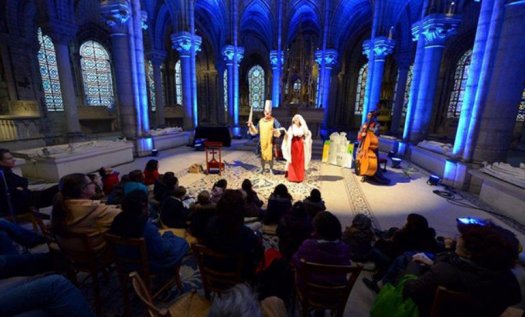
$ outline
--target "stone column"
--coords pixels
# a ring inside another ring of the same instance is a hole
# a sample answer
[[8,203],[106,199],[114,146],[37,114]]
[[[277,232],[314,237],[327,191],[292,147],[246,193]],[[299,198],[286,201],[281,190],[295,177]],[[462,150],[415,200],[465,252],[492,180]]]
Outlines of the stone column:
[[196,75],[192,70],[191,52],[193,47],[195,52],[200,51],[202,41],[201,37],[196,35],[192,37],[191,33],[185,32],[176,33],[171,35],[172,47],[178,51],[180,56],[182,77],[183,99],[183,105],[184,117],[183,126],[184,130],[190,130],[195,128],[195,123],[198,119],[193,117],[197,115],[197,100],[194,100],[194,91],[197,87],[193,87],[194,79]]
[[415,32],[420,32],[424,37],[424,51],[420,77],[418,82],[413,82],[417,86],[419,91],[415,105],[413,120],[411,127],[409,139],[410,143],[416,143],[422,140],[427,136],[433,112],[437,83],[445,41],[456,32],[458,26],[461,20],[454,16],[441,14],[433,14],[426,17],[416,25]]
[[80,134],[81,130],[78,115],[77,101],[76,99],[74,85],[74,78],[71,69],[71,62],[69,48],[69,44],[76,34],[76,26],[62,21],[55,21],[48,21],[49,32],[53,40],[57,61],[57,65],[59,76],[62,97],[66,121],[66,126],[68,135],[73,137]]
[[161,66],[165,60],[167,53],[162,50],[151,50],[148,55],[153,67],[153,76],[155,91],[156,115],[156,127],[158,128],[165,125],[165,105],[164,92],[162,89],[162,81]]
[[239,65],[244,55],[244,48],[240,47],[236,47],[232,45],[226,45],[223,49],[223,56],[226,63],[226,67],[228,82],[228,122],[234,126],[234,131],[238,132],[239,124]]
[[393,110],[393,114],[392,119],[390,132],[395,135],[399,132],[400,124],[402,115],[402,111],[404,103],[404,99],[406,91],[407,81],[410,67],[409,63],[398,61],[398,73]]
[[317,95],[317,107],[321,107],[324,109],[324,113],[323,128],[326,129],[328,125],[329,119],[329,101],[330,87],[331,71],[337,63],[338,54],[335,49],[327,49],[325,50],[317,50],[315,53],[315,60],[319,65],[319,83]]
[[280,106],[281,94],[281,77],[282,69],[284,62],[284,52],[281,50],[274,50],[270,52],[270,62],[272,69],[272,103],[273,107],[277,108]]
[[133,139],[136,137],[136,132],[135,105],[132,73],[131,69],[130,44],[127,22],[131,14],[131,9],[126,2],[108,2],[101,4],[101,13],[110,29],[110,33],[112,46],[111,52],[115,73],[116,90],[119,107],[119,114],[122,132],[126,138]]
[[384,70],[384,65],[386,57],[391,54],[396,43],[391,39],[380,36],[382,37],[377,37],[372,40],[368,40],[363,43],[363,51],[369,60],[369,71],[368,75],[370,79],[367,79],[367,85],[371,85],[366,90],[369,95],[365,95],[365,101],[363,107],[363,111],[362,122],[365,122],[368,113],[377,109],[377,105],[380,100],[381,88]]
[[467,161],[471,159],[478,162],[485,161],[489,162],[504,161],[511,143],[513,131],[525,80],[525,40],[525,1],[521,0],[508,1],[496,0],[492,20],[494,27],[489,31],[487,47],[481,71],[479,76],[480,80],[470,124],[463,160]]

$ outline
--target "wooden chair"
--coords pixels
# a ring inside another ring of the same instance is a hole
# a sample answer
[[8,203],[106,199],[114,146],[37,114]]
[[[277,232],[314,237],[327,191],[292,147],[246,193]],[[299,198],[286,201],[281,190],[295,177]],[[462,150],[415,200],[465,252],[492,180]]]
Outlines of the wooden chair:
[[242,275],[243,263],[243,259],[241,255],[228,255],[214,251],[201,244],[194,244],[191,246],[197,260],[205,294],[207,299],[211,299],[211,292],[219,293],[235,285],[244,281]]
[[130,316],[130,308],[128,287],[129,277],[129,273],[137,270],[143,279],[148,290],[153,294],[153,298],[157,297],[161,294],[168,290],[176,284],[180,290],[183,286],[180,277],[180,265],[177,265],[174,270],[174,275],[164,283],[153,293],[153,281],[154,276],[151,272],[149,266],[148,255],[145,240],[142,238],[124,238],[107,232],[104,236],[111,249],[118,271],[123,297],[124,308],[126,316]]
[[79,285],[76,274],[78,272],[84,272],[88,273],[87,278],[91,277],[93,283],[93,287],[95,306],[95,310],[99,316],[102,310],[101,306],[100,283],[98,277],[99,273],[105,273],[107,278],[107,271],[113,263],[108,249],[104,242],[101,248],[100,241],[104,241],[101,232],[85,233],[66,232],[54,235],[55,239],[49,241],[52,243],[57,243],[61,252],[64,254],[70,265],[70,278],[75,284]]
[[[222,161],[222,146],[223,146],[222,142],[215,142],[207,141],[204,143],[206,155],[206,164],[207,174],[210,174],[210,171],[217,171],[220,176],[224,168],[224,164]],[[218,158],[215,157],[216,153]]]
[[153,298],[146,285],[140,276],[137,272],[131,272],[129,276],[136,294],[146,307],[150,317],[180,317],[184,316],[191,317],[203,317],[208,315],[211,304],[208,300],[198,295],[194,290],[183,295],[179,298],[167,308],[160,308],[155,305],[153,301]]
[[[331,310],[335,316],[342,317],[350,293],[359,275],[362,270],[362,266],[338,265],[331,265],[309,262],[301,258],[301,264],[296,274],[296,290],[302,309],[302,316],[309,316],[309,310]],[[345,280],[338,284],[331,283],[329,284],[320,284],[314,277],[320,275],[328,280],[332,277],[337,277],[346,276]],[[302,279],[302,285],[298,285],[298,278]]]
[[433,304],[432,304],[430,317],[471,317],[484,315],[483,306],[480,301],[475,298],[471,295],[466,293],[449,290],[442,286],[438,286],[434,296]]

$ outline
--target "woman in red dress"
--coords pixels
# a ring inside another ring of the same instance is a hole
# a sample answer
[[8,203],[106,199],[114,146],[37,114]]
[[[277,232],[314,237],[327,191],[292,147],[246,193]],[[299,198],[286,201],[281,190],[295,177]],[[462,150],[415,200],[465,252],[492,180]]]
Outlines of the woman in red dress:
[[282,146],[283,157],[286,159],[286,173],[285,175],[290,182],[302,182],[305,177],[305,171],[307,171],[311,156],[311,149],[312,143],[311,134],[304,119],[301,115],[297,114],[292,119],[292,123],[285,135]]

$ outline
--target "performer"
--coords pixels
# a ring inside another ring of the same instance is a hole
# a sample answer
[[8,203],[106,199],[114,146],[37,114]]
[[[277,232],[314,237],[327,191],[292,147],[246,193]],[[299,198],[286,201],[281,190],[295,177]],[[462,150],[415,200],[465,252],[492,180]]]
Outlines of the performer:
[[251,119],[251,114],[247,124],[249,129],[249,133],[252,135],[260,134],[261,169],[259,173],[264,173],[266,164],[268,161],[270,170],[269,169],[270,174],[273,174],[273,149],[274,137],[279,137],[280,135],[281,126],[278,120],[272,117],[272,104],[270,100],[265,101],[264,116],[258,123],[255,127]]
[[391,182],[388,178],[384,177],[379,168],[379,152],[378,154],[379,140],[378,136],[379,130],[379,124],[376,118],[379,112],[373,111],[367,114],[367,121],[360,129],[358,135],[358,139],[360,143],[357,151],[356,160],[356,174],[363,177],[363,182],[366,181],[383,185],[387,185]]
[[292,119],[292,123],[285,135],[282,145],[283,156],[286,160],[286,176],[290,182],[302,182],[305,177],[305,173],[308,169],[309,163],[311,159],[311,153],[312,141],[311,134],[305,121],[301,115],[297,114]]

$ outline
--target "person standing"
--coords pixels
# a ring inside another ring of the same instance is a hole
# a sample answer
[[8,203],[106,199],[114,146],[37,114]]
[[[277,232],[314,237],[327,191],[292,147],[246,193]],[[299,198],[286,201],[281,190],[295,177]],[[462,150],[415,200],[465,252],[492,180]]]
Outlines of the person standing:
[[274,137],[280,137],[280,132],[281,126],[278,120],[272,116],[272,105],[270,100],[267,100],[265,104],[264,113],[264,117],[259,120],[258,124],[254,126],[250,119],[247,124],[249,132],[252,135],[260,134],[261,169],[259,173],[264,173],[266,163],[268,163],[270,168],[270,174],[273,174],[273,149]]
[[282,145],[283,156],[286,161],[286,176],[290,182],[302,182],[305,177],[305,172],[308,168],[309,163],[311,159],[311,155],[312,141],[311,134],[305,121],[301,115],[297,114],[292,119],[292,124],[286,132]]

